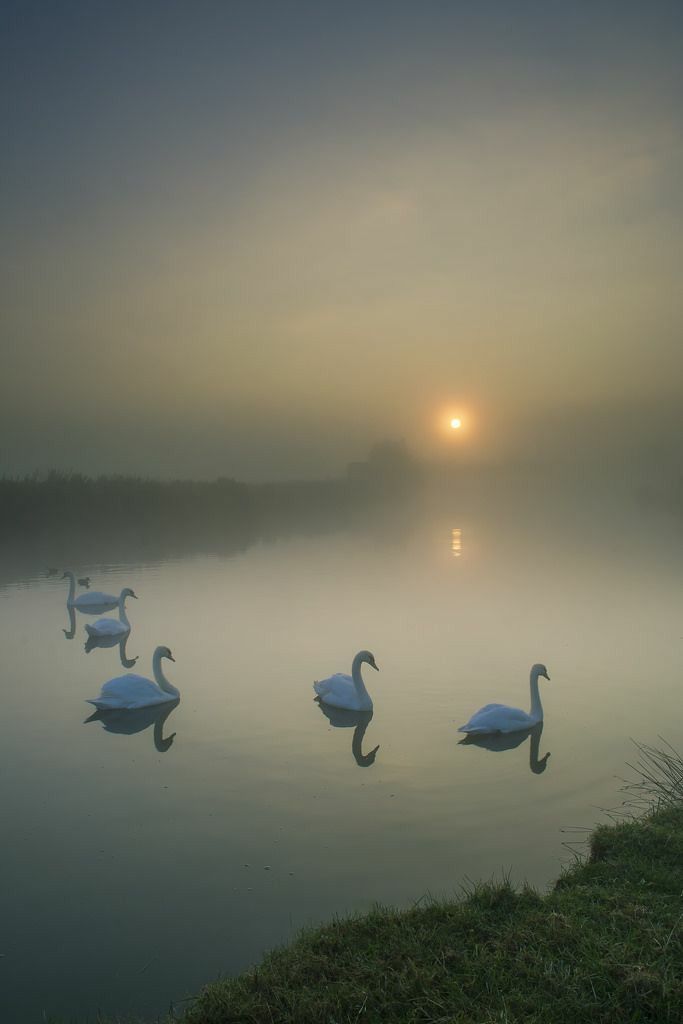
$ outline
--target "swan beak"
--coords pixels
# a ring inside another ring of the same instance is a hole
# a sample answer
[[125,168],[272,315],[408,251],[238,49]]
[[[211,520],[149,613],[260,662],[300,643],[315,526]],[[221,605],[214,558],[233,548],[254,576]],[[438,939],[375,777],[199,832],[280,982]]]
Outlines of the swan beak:
[[133,598],[136,599],[137,599],[137,596],[134,592],[129,595]]
[[548,674],[544,673],[544,678],[546,678],[546,680],[550,681],[550,676]]
[[375,662],[374,661],[370,663],[373,668],[377,671],[379,671],[379,669]]
[[169,652],[168,656],[169,660],[173,661],[175,664],[175,659],[170,652]]

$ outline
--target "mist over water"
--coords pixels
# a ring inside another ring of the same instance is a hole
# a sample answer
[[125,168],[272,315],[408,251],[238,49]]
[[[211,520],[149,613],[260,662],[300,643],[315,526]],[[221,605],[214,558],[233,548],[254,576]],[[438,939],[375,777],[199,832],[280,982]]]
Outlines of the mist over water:
[[[217,975],[244,967],[301,927],[381,901],[407,907],[425,893],[453,894],[466,878],[511,875],[543,887],[568,859],[563,828],[591,825],[620,801],[619,781],[632,754],[631,737],[652,743],[662,731],[674,745],[680,692],[681,522],[674,515],[612,491],[543,484],[543,476],[510,482],[480,474],[477,484],[412,492],[346,524],[319,522],[211,552],[191,528],[169,553],[142,545],[123,557],[108,531],[69,543],[70,568],[92,577],[91,587],[115,593],[131,585],[140,599],[126,606],[133,626],[122,656],[139,659],[133,670],[149,677],[154,646],[168,644],[176,660],[167,674],[182,693],[179,705],[131,723],[90,721],[85,699],[123,670],[119,646],[84,652],[86,617],[77,612],[73,637],[66,605],[66,582],[36,564],[45,549],[17,544],[0,592],[4,687],[1,796],[15,838],[1,850],[6,1021],[15,1024],[48,1012],[89,1011],[158,1013]],[[528,709],[530,665],[545,661],[552,681],[542,681],[543,729],[512,744],[460,745],[457,728],[481,704],[495,699]],[[313,701],[312,680],[349,667],[360,648],[372,649],[381,672],[365,672],[375,709],[367,721],[336,720]]]

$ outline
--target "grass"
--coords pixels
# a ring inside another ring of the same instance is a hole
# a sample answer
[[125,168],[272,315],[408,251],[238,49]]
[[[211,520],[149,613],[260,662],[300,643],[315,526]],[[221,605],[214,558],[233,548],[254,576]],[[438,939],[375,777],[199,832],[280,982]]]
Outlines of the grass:
[[564,873],[551,893],[542,896],[529,889],[517,893],[507,884],[478,886],[461,902],[436,903],[405,912],[381,908],[304,934],[290,946],[270,953],[256,970],[207,986],[181,1020],[186,1024],[348,1024],[386,1022],[401,1024],[453,1024],[613,1022],[677,1022],[683,1019],[683,806],[668,806],[638,820],[598,827],[592,835],[589,859]]
[[[256,969],[206,986],[181,1017],[167,1018],[185,1024],[566,1024],[677,1024],[683,1017],[683,760],[669,744],[662,750],[638,744],[637,781],[626,784],[637,807],[647,798],[650,808],[640,817],[597,827],[590,836],[588,857],[564,872],[550,892],[543,896],[528,887],[516,893],[508,883],[476,885],[461,901],[433,902],[404,912],[378,906],[369,914],[336,920],[324,927],[307,931],[291,944],[268,954]],[[110,1018],[100,1018],[101,1024],[118,1024]]]

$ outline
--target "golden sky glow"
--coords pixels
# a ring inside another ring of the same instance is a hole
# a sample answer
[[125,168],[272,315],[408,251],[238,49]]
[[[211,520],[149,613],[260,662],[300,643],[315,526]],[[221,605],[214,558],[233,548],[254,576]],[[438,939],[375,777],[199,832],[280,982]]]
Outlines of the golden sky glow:
[[273,10],[268,29],[246,8],[231,24],[228,6],[187,24],[148,20],[159,45],[150,50],[143,13],[122,31],[103,24],[96,43],[82,39],[83,26],[62,25],[63,39],[19,37],[12,121],[5,135],[14,139],[4,213],[3,364],[0,392],[5,469],[88,460],[83,436],[97,442],[108,467],[243,476],[322,475],[365,453],[376,438],[401,435],[423,456],[439,457],[459,434],[471,458],[505,458],[552,434],[535,426],[582,411],[674,400],[683,372],[680,271],[682,137],[678,55],[663,13],[621,14],[618,25],[596,13],[590,30],[561,8],[464,14],[458,5],[396,5],[389,23],[376,10],[312,14],[306,26]]

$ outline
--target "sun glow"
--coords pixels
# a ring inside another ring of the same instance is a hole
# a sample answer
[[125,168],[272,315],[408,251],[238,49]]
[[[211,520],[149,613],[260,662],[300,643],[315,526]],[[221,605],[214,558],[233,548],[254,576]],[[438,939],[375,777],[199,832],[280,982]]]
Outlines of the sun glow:
[[457,418],[452,418],[450,422],[451,429],[459,429],[462,425],[461,419]]

